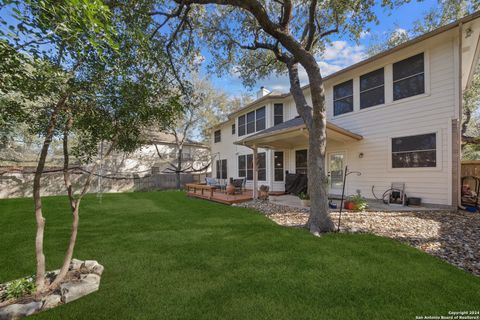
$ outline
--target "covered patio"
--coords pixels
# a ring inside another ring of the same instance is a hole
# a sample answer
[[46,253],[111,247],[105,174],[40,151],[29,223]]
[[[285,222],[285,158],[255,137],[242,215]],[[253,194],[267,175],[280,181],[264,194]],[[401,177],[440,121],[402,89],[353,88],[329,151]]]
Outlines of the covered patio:
[[[249,148],[253,150],[253,198],[257,199],[258,181],[258,168],[257,161],[259,148],[275,150],[288,149],[292,149],[301,146],[308,146],[308,141],[309,133],[303,120],[300,116],[287,121],[247,137],[235,143]],[[327,143],[330,141],[345,143],[353,142],[363,140],[362,136],[340,127],[328,121],[326,127]]]

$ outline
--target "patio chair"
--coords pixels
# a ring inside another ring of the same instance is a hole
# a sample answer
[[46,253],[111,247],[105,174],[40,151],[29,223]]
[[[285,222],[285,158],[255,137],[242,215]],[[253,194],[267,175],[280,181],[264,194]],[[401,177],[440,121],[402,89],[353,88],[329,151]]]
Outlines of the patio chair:
[[244,189],[245,183],[245,179],[243,178],[239,179],[233,179],[233,184],[235,188],[235,193],[240,192],[238,193],[242,194]]

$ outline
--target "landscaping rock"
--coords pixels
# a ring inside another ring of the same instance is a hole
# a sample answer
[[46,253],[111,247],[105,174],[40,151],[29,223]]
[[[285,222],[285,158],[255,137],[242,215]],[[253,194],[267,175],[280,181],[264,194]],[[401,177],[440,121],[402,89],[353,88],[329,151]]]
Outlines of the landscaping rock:
[[88,274],[86,275],[82,275],[82,279],[76,282],[68,282],[61,285],[60,288],[62,295],[62,302],[67,303],[78,299],[86,295],[99,290],[100,276],[93,274]]
[[81,266],[81,265],[85,262],[77,259],[72,259],[70,265],[69,270],[79,270]]
[[90,273],[96,273],[94,274],[100,275],[103,273],[104,267],[94,260],[86,260],[84,263],[86,268],[87,268]]
[[28,316],[33,314],[39,311],[42,307],[42,301],[35,301],[25,304],[13,304],[5,307],[0,310],[0,320],[7,320],[16,319]]
[[61,300],[61,295],[55,294],[51,294],[44,299],[42,308],[43,310],[47,310],[55,307],[62,303]]
[[[72,259],[68,272],[63,282],[58,289],[46,296],[40,301],[36,301],[28,303],[15,303],[21,301],[26,302],[25,297],[21,297],[19,300],[3,301],[3,305],[10,303],[14,303],[0,308],[0,320],[15,319],[53,308],[61,304],[73,301],[98,290],[101,278],[100,275],[103,273],[104,267],[94,260],[80,261],[82,260]],[[47,273],[47,278],[50,283],[56,278],[60,270],[55,270]],[[6,284],[0,284],[0,296],[6,295]]]

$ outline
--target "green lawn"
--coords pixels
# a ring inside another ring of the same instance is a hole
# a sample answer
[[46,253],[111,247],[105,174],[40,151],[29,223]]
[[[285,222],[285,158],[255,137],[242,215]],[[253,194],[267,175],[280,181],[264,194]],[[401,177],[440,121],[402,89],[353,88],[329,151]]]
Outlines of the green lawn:
[[[440,315],[449,311],[478,310],[480,305],[480,279],[419,251],[391,240],[369,235],[343,235],[331,234],[317,239],[304,230],[280,227],[261,215],[245,209],[230,207],[189,198],[178,192],[105,194],[101,202],[93,195],[86,198],[82,204],[80,230],[75,257],[82,259],[96,259],[105,266],[100,290],[71,304],[37,315],[37,319],[415,319],[415,315]],[[34,273],[34,225],[33,202],[28,199],[0,200],[0,283]],[[70,220],[67,199],[63,197],[52,197],[44,199],[44,210],[47,223],[45,247],[48,269],[59,268],[67,244]]]

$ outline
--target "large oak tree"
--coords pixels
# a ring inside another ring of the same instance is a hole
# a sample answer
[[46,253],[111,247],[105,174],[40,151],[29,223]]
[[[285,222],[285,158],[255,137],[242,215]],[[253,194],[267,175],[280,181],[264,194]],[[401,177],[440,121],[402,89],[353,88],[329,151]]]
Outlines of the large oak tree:
[[[376,22],[374,11],[375,2],[370,0],[191,0],[165,0],[158,2],[151,14],[156,17],[157,32],[168,39],[168,50],[172,63],[185,61],[185,57],[193,58],[199,52],[191,48],[208,47],[213,57],[213,66],[217,72],[234,71],[239,73],[245,84],[250,84],[273,73],[288,73],[291,93],[295,102],[297,111],[304,121],[309,133],[308,174],[308,187],[311,199],[311,211],[307,226],[314,235],[333,230],[333,223],[328,215],[327,186],[327,179],[325,167],[325,153],[327,141],[326,128],[325,92],[320,64],[323,50],[333,34],[357,38],[369,23]],[[301,72],[305,72],[310,85],[311,104],[307,99],[300,83]],[[381,5],[388,8],[403,1],[384,0]]]

